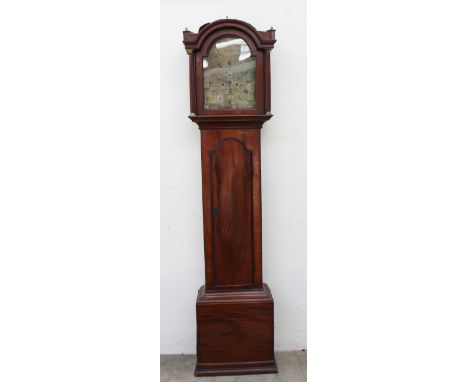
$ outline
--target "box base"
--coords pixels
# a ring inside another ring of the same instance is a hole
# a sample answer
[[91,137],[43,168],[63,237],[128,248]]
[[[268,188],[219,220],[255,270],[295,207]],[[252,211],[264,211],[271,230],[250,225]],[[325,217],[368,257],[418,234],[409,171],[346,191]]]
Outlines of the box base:
[[277,373],[278,371],[274,354],[274,305],[271,293],[267,285],[263,284],[263,289],[236,291],[206,292],[204,286],[199,289],[196,307],[197,313],[197,364],[195,370],[195,376],[214,376]]

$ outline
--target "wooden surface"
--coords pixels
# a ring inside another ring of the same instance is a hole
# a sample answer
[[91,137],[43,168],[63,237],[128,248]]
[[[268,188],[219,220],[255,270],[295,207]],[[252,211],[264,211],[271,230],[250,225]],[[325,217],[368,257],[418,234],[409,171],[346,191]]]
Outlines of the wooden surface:
[[214,264],[214,286],[225,287],[249,286],[253,284],[253,226],[252,167],[252,151],[246,148],[243,142],[237,138],[229,137],[218,141],[215,148],[210,151],[210,175],[211,185],[210,189],[212,209],[211,216]]
[[274,335],[273,331],[274,325],[273,300],[268,286],[264,285],[262,289],[257,291],[246,291],[234,293],[207,293],[204,287],[200,288],[197,301],[197,362],[195,375],[228,375],[266,373],[277,373],[277,368],[273,350]]
[[[196,307],[197,325],[197,363],[195,375],[200,376],[276,373],[277,369],[274,354],[274,305],[272,296],[262,277],[261,171],[260,148],[260,130],[264,122],[270,119],[270,52],[275,42],[275,30],[258,31],[250,24],[237,20],[224,19],[203,25],[197,34],[185,30],[183,43],[189,55],[190,93],[190,118],[199,125],[201,136],[203,215],[205,262],[205,285],[199,291]],[[252,55],[256,60],[256,109],[204,109],[203,60],[209,53],[211,46],[218,40],[227,37],[242,38],[248,45]]]
[[201,130],[202,154],[203,212],[204,220],[205,268],[206,284],[207,290],[216,290],[222,288],[262,287],[261,219],[260,166],[260,131],[255,129],[226,129],[222,130]]

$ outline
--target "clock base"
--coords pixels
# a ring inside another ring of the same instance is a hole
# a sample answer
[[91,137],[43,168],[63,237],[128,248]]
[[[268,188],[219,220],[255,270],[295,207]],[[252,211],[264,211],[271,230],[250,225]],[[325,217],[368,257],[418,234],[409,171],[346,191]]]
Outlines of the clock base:
[[199,289],[196,306],[197,316],[197,361],[194,376],[211,376],[232,375],[277,373],[278,371],[274,354],[274,305],[272,296],[268,286],[264,283],[262,288],[238,291],[206,292],[205,285]]
[[266,374],[279,373],[275,361],[273,361],[274,365],[266,366],[260,366],[254,367],[247,363],[239,363],[231,364],[223,368],[219,366],[215,369],[210,369],[204,368],[197,363],[194,374],[196,377],[209,376],[218,376],[245,375],[262,374]]

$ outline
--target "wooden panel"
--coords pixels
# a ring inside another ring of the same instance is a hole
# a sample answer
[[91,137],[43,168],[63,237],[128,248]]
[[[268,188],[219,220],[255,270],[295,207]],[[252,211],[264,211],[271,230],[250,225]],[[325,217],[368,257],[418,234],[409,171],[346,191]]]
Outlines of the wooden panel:
[[253,241],[252,190],[252,154],[239,139],[231,137],[219,141],[214,151],[210,151],[212,216],[214,271],[214,285],[226,287],[253,285],[253,256],[252,245]]
[[197,306],[198,362],[205,363],[230,362],[253,362],[270,361],[274,359],[273,348],[273,304],[268,302],[244,303],[240,302],[236,304],[220,304],[214,303]]
[[200,288],[197,300],[197,363],[198,375],[221,375],[266,372],[277,372],[273,349],[274,345],[274,303],[268,287],[265,283],[262,290],[254,292],[249,291],[236,293],[230,292],[223,292],[213,295],[205,293],[205,288]]
[[226,288],[262,287],[261,240],[261,206],[260,183],[260,131],[256,129],[225,129],[221,130],[201,130],[202,144],[203,206],[204,222],[205,266],[206,285],[208,290]]

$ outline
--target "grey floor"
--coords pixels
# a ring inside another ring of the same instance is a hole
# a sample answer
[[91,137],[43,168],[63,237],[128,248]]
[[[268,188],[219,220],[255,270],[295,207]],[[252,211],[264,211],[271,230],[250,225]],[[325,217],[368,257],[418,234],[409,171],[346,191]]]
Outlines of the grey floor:
[[278,369],[278,374],[249,375],[237,376],[213,377],[197,377],[193,376],[196,360],[196,355],[160,355],[160,364],[161,382],[213,382],[217,381],[224,382],[306,382],[306,351],[292,351],[290,352],[275,352]]

